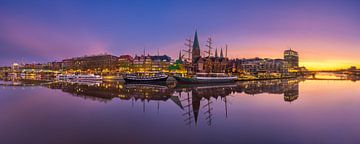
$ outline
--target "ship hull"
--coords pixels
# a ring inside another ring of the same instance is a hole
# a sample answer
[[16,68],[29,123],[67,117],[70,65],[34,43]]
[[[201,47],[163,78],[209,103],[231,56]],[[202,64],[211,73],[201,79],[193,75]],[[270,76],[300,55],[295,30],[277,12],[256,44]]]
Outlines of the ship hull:
[[168,77],[165,77],[153,79],[140,79],[128,78],[124,77],[125,82],[134,82],[139,83],[146,82],[144,83],[155,82],[164,82],[166,81]]
[[186,78],[178,76],[174,76],[174,77],[179,83],[188,84],[203,84],[220,83],[230,83],[235,82],[236,79],[234,78],[215,78],[213,79],[209,78],[205,79],[193,78]]

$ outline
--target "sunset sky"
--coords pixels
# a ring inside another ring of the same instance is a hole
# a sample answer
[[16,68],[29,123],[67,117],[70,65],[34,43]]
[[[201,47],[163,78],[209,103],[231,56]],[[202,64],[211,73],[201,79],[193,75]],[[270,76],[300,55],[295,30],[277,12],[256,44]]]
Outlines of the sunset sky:
[[346,68],[354,65],[360,67],[360,0],[236,0],[143,0],[95,1],[87,0],[79,1],[51,0],[36,0],[32,1],[2,0],[0,4],[0,66],[9,65],[13,62],[24,62],[28,63],[54,61],[72,57],[104,53],[108,53],[116,55],[127,54],[141,54],[145,47],[147,53],[154,54],[158,51],[162,54],[166,54],[176,58],[180,49],[185,49],[184,43],[186,38],[193,37],[195,30],[198,30],[202,51],[207,37],[212,36],[215,47],[223,47],[229,44],[229,58],[251,58],[255,57],[282,58],[282,54],[285,49],[292,48],[300,53],[300,64],[311,69],[331,69]]

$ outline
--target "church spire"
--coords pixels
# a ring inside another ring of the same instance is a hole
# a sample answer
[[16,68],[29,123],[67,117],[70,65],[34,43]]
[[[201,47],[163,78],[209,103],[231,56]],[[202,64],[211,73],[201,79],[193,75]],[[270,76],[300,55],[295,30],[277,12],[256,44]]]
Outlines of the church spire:
[[193,51],[195,49],[199,49],[200,48],[197,34],[197,30],[196,29],[195,34],[193,45]]
[[217,47],[215,50],[215,56],[217,59],[218,56]]
[[200,47],[198,38],[197,33],[197,29],[195,32],[194,42],[193,40],[192,55],[192,62],[196,62],[200,57]]
[[224,58],[223,53],[223,51],[221,47],[220,58]]
[[178,57],[179,61],[182,61],[182,57],[181,50],[179,52],[179,59]]

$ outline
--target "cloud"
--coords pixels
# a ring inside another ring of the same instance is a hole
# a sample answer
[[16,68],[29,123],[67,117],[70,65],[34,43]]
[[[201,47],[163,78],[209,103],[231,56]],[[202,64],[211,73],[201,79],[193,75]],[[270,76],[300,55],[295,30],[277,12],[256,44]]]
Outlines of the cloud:
[[107,47],[107,43],[90,31],[86,29],[78,27],[65,28],[54,25],[50,25],[45,22],[37,21],[35,20],[17,16],[1,16],[0,28],[1,54],[2,57],[17,58],[25,57],[33,59],[44,59],[53,60],[82,55],[88,55],[108,52]]

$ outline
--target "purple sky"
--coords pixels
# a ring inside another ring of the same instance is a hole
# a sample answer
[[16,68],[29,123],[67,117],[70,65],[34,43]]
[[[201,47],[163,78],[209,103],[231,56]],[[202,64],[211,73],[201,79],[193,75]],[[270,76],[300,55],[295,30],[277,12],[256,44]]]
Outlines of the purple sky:
[[184,39],[192,35],[197,28],[202,48],[207,37],[211,36],[214,40],[215,47],[224,47],[227,43],[229,47],[229,56],[242,58],[257,57],[282,57],[282,51],[290,47],[300,52],[302,65],[309,67],[323,66],[329,68],[346,67],[352,65],[359,65],[360,41],[360,1],[354,0],[291,0],[228,0],[224,1],[216,0],[205,0],[201,1],[179,0],[165,1],[161,0],[145,1],[135,1],[130,0],[116,1],[58,1],[38,0],[32,1],[2,0],[0,4],[0,65],[9,65],[13,62],[42,62],[59,60],[71,57],[103,53],[110,53],[115,55],[126,54],[141,54],[144,48],[151,54],[155,54],[159,50],[161,54],[167,54],[175,58],[180,49],[184,49]]

